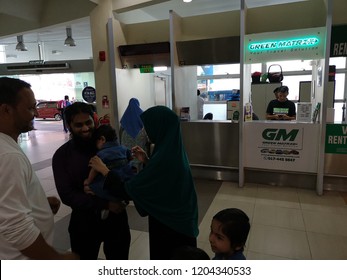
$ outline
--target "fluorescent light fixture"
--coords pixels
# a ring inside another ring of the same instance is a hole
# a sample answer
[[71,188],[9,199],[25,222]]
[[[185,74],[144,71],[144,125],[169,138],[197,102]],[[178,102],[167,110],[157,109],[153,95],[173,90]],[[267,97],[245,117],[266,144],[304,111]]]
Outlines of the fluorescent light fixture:
[[74,39],[72,37],[72,32],[70,27],[67,27],[66,30],[67,38],[65,40],[64,45],[67,46],[73,47],[76,46]]
[[167,66],[158,66],[153,68],[154,70],[154,72],[165,71],[167,70]]
[[17,58],[17,55],[15,54],[6,54],[6,58]]
[[52,54],[55,55],[61,55],[62,53],[62,51],[58,50],[52,50]]
[[25,45],[24,44],[23,39],[23,35],[19,35],[18,37],[17,35],[17,42],[18,42],[16,46],[16,50],[19,51],[27,51],[27,49]]
[[192,2],[192,0],[183,0],[183,2],[187,3]]

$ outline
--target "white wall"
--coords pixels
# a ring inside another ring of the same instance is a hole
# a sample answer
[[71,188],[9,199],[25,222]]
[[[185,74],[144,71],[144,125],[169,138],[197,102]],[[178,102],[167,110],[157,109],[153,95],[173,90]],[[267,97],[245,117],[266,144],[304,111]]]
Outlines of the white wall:
[[117,82],[116,80],[117,88],[118,110],[119,121],[122,116],[125,110],[128,105],[130,99],[134,97],[138,99],[140,103],[140,107],[145,110],[155,105],[154,80],[154,73],[141,74],[139,69],[118,69],[117,67],[116,72]]
[[185,66],[183,67],[177,67],[175,72],[177,81],[176,84],[175,93],[176,109],[178,114],[181,107],[190,107],[190,114],[191,120],[197,120],[197,66]]

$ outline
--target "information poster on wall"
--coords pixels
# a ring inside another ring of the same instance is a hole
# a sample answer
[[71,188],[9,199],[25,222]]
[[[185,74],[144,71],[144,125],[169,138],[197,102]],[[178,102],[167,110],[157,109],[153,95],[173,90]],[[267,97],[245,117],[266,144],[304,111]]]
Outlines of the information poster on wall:
[[283,122],[283,124],[279,122],[273,123],[269,122],[263,123],[254,123],[250,122],[245,124],[245,167],[275,170],[280,170],[306,172],[317,172],[317,151],[319,127],[315,124],[309,125]]
[[308,102],[298,102],[297,105],[297,121],[302,122],[311,122],[312,120],[312,103]]
[[326,134],[325,149],[325,153],[336,154],[347,154],[347,124],[327,124],[326,127]]

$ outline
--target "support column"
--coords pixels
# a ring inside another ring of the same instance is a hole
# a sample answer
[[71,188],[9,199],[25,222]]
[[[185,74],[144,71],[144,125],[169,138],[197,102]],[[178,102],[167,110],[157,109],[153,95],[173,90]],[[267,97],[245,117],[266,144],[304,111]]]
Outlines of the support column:
[[[113,9],[111,0],[99,1],[99,5],[90,13],[91,27],[91,31],[93,55],[94,70],[96,90],[96,96],[97,108],[99,117],[103,117],[108,116],[110,120],[110,124],[115,128],[118,133],[119,129],[118,111],[117,100],[116,78],[115,65],[115,51],[114,34],[113,30],[114,20],[112,12]],[[99,52],[106,52],[105,61],[101,61],[99,57]],[[108,101],[108,107],[106,102],[102,100],[106,98]]]

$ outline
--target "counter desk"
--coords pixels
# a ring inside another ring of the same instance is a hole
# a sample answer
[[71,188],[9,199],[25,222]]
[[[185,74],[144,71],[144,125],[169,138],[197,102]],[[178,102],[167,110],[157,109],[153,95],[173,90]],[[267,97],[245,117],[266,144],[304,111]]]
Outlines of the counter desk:
[[315,123],[305,123],[293,121],[254,121],[244,123],[244,154],[245,182],[275,185],[279,186],[298,187],[314,189],[316,184],[318,165],[318,156],[320,137],[320,125]]
[[181,122],[181,127],[183,140],[192,169],[193,175],[195,176],[209,179],[222,180],[238,181],[239,155],[239,124],[228,121],[218,121],[203,120],[197,121]]
[[316,173],[317,169],[320,128],[320,124],[308,123],[302,123],[294,121],[255,121],[251,122],[246,122],[244,131],[245,159],[244,163],[245,167],[296,172]]
[[337,190],[346,191],[347,181],[347,123],[336,122],[334,123],[328,123],[326,126],[325,149],[324,170],[324,189],[332,189]]
[[[293,121],[253,121],[244,123],[243,146],[243,164],[246,183],[269,184],[271,185],[297,187],[315,189],[317,181],[321,125],[317,123],[308,123]],[[183,141],[187,152],[194,176],[202,178],[217,180],[239,181],[239,123],[233,123],[229,121],[192,121],[181,123]],[[324,189],[343,190],[347,180],[347,124],[327,124],[324,177]]]

